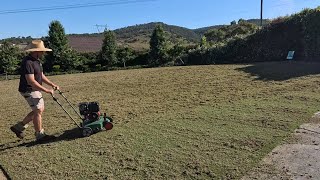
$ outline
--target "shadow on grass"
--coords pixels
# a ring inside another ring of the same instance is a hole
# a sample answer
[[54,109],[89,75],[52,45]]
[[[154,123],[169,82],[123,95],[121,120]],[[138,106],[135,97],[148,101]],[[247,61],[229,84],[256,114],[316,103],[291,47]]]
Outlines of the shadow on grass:
[[4,144],[0,144],[0,152],[6,150],[13,148],[18,147],[17,143],[21,142],[23,140],[17,140],[15,141],[9,142]]
[[279,62],[269,62],[257,63],[253,64],[250,66],[236,69],[250,74],[253,76],[256,76],[256,80],[269,81],[283,81],[288,80],[294,78],[312,75],[320,74],[320,63],[315,62],[289,61],[283,61]]
[[64,141],[68,141],[77,139],[82,137],[81,134],[81,130],[77,127],[75,128],[70,130],[66,130],[64,133],[59,136],[54,140],[42,143],[38,143],[35,141],[30,142],[21,144],[18,146],[22,147],[20,146],[30,147],[38,145],[49,144],[55,142]]
[[[43,143],[39,143],[33,140],[28,142],[22,142],[22,140],[18,140],[10,142],[3,144],[0,145],[0,152],[3,151],[17,147],[30,147],[38,145],[48,144],[61,141],[69,141],[74,140],[80,138],[82,138],[81,131],[77,126],[76,128],[69,130],[67,130],[56,138],[55,140],[49,141]],[[21,142],[23,143],[20,143]]]

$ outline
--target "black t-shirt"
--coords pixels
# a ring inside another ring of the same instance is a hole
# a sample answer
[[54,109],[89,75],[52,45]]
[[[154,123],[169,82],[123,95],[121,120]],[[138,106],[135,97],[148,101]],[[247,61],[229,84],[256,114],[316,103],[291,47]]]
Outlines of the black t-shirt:
[[19,91],[22,92],[29,92],[33,90],[31,85],[28,84],[25,75],[28,74],[34,74],[34,77],[37,82],[42,85],[42,73],[43,71],[41,62],[30,55],[27,55],[22,61],[21,65],[20,74]]

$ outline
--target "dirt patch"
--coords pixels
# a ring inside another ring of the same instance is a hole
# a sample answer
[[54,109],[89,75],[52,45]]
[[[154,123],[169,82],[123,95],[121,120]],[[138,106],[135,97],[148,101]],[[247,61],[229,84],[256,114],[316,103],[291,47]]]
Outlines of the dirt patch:
[[313,123],[301,125],[295,132],[292,139],[288,143],[281,145],[277,147],[262,160],[261,164],[246,176],[242,178],[242,180],[253,179],[267,180],[272,179],[320,179],[320,145],[320,124],[313,121]]

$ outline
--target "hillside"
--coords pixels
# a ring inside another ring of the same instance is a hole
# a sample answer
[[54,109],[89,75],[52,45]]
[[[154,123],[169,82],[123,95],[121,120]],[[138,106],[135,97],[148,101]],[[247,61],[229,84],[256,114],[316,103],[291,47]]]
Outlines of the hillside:
[[[210,30],[217,29],[218,29],[228,26],[226,25],[216,25],[214,26],[204,27],[202,28],[194,29],[194,33],[195,32],[200,35],[203,35]],[[256,24],[254,25],[260,26],[260,19],[250,19],[246,20],[243,20],[249,23]],[[272,20],[267,19],[263,19],[263,23],[262,21],[263,26],[264,26],[268,25],[271,21]]]
[[[180,42],[185,45],[190,44],[198,43],[202,35],[203,35],[208,31],[213,29],[217,29],[227,26],[225,25],[218,25],[206,27],[195,29],[190,29],[178,26],[170,25],[160,22],[154,22],[150,23],[131,26],[114,30],[116,34],[119,46],[123,46],[125,45],[130,47],[137,51],[146,51],[149,47],[149,40],[152,33],[157,24],[161,24],[166,32],[168,37],[173,43]],[[68,36],[71,46],[80,51],[96,51],[102,46],[103,35],[98,33],[92,34],[84,34],[70,35]],[[255,24],[260,24],[260,19],[248,19],[247,22]],[[270,20],[263,20],[264,25],[268,24]]]
[[[207,40],[214,45],[206,51],[196,50],[188,53],[188,56],[183,60],[185,64],[191,64],[195,65],[206,64],[247,63],[258,62],[283,61],[287,60],[288,51],[294,51],[294,60],[303,61],[320,61],[320,45],[319,41],[320,37],[320,7],[313,9],[305,9],[302,11],[292,15],[275,19],[263,28],[250,28],[251,23],[247,26],[241,26],[242,22],[236,25],[209,31]],[[242,30],[244,34],[241,33]]]
[[[149,40],[152,33],[156,25],[161,24],[166,32],[167,32],[167,36],[173,43],[180,42],[184,44],[197,43],[200,39],[200,35],[194,32],[193,30],[177,26],[169,25],[159,22],[152,22],[154,23],[143,24],[139,25],[131,26],[114,30],[115,34],[116,34],[117,42],[119,46],[128,46],[132,48],[137,51],[146,51],[149,47]],[[92,34],[75,34],[67,35],[71,46],[75,49],[79,51],[98,51],[102,45],[103,37],[103,33],[96,33]]]
[[320,46],[319,42],[320,36],[320,7],[315,9],[306,9],[300,12],[287,17],[282,17],[274,20],[267,26],[256,33],[249,36],[245,39],[237,40],[227,45],[228,52],[223,59],[227,59],[232,60],[233,63],[238,62],[270,61],[278,61],[285,60],[289,51],[295,51],[295,60],[319,61],[320,55]]
[[150,36],[153,31],[158,24],[162,25],[165,31],[170,33],[173,37],[178,38],[182,38],[192,42],[198,42],[200,38],[199,34],[196,33],[192,30],[187,28],[171,25],[166,24],[161,22],[153,22],[151,23],[133,26],[131,26],[115,30],[115,32],[118,36],[120,39],[131,38],[134,36],[142,36],[140,35]]
[[214,29],[219,29],[219,28],[227,26],[228,25],[214,25],[216,26],[211,26],[195,29],[194,28],[194,32],[200,35],[203,35],[204,34],[208,31]]

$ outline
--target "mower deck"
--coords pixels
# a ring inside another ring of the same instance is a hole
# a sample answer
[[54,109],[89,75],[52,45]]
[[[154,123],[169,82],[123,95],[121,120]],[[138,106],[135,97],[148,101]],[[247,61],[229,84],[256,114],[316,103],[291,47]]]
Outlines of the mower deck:
[[102,130],[108,130],[112,129],[113,125],[112,124],[112,119],[109,117],[99,116],[101,117],[97,120],[92,122],[88,122],[84,121],[85,122],[81,123],[82,135],[85,137],[87,137]]

